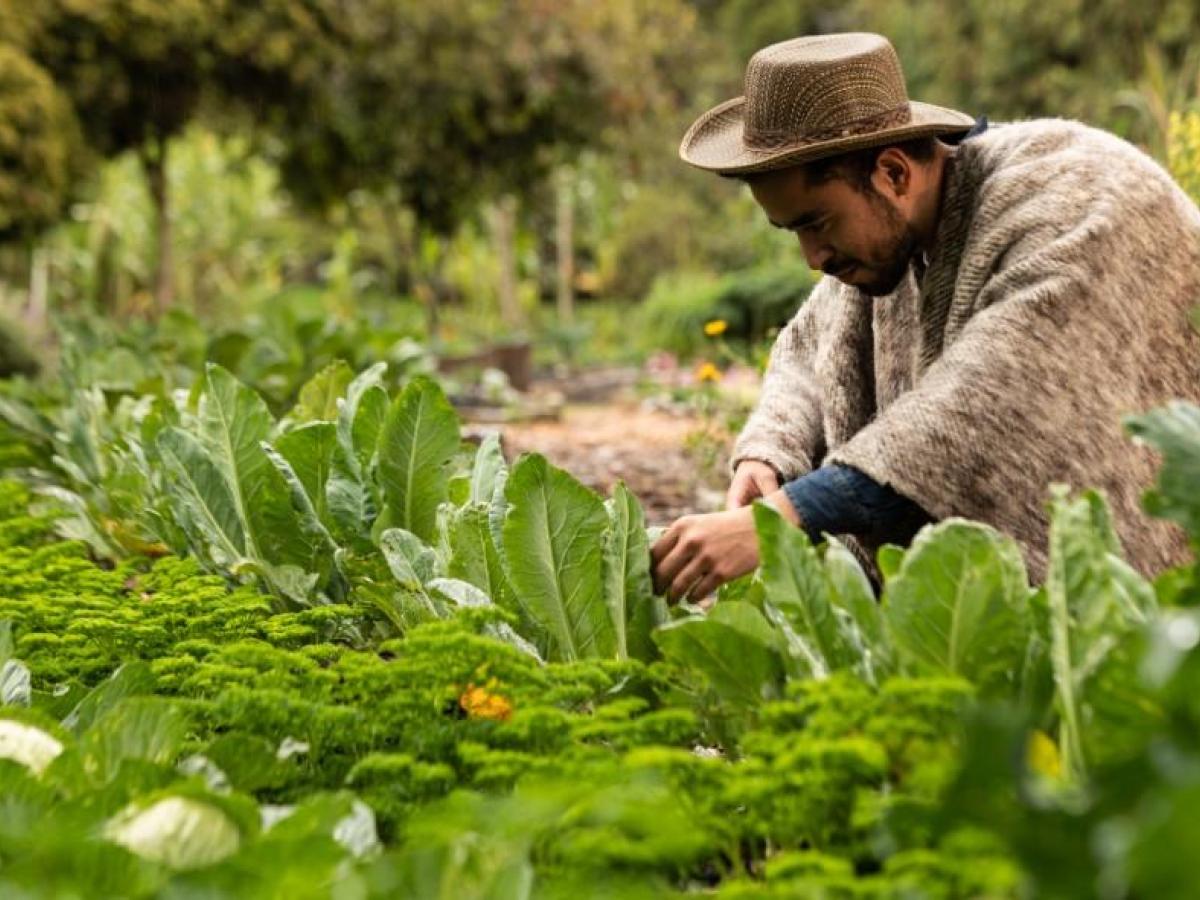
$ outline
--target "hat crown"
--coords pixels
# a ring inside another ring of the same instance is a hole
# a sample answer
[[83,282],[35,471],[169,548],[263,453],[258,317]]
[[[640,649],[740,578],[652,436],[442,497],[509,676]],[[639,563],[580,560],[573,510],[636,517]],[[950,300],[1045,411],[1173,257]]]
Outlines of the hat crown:
[[744,140],[747,147],[761,149],[826,140],[906,124],[912,118],[900,60],[890,42],[879,34],[853,33],[803,37],[771,45],[755,53],[746,69],[744,94],[746,103]]

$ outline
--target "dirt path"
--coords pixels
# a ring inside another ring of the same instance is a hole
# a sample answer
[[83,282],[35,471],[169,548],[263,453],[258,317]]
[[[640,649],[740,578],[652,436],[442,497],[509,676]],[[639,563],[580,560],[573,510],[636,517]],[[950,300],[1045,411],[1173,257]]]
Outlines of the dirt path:
[[596,404],[567,406],[560,421],[506,424],[501,429],[506,453],[511,459],[525,451],[542,452],[552,463],[565,468],[587,485],[607,495],[616,481],[621,480],[641,498],[650,525],[666,525],[681,515],[718,509],[723,503],[724,482],[717,459],[724,457],[724,447],[718,442],[706,441],[698,451],[688,451],[689,439],[703,426],[700,420],[644,407],[634,400]]

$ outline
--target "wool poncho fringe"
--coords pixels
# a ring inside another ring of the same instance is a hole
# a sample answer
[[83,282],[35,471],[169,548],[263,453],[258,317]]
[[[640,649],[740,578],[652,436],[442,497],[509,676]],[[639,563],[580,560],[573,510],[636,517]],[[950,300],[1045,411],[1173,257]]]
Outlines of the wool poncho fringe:
[[[1160,459],[1152,449],[1134,444],[1123,431],[1121,417],[1159,407],[1174,398],[1200,401],[1200,337],[1189,320],[1200,298],[1200,213],[1159,165],[1127,143],[1107,133],[1066,120],[1042,120],[997,126],[959,146],[947,166],[934,250],[919,286],[912,270],[892,295],[874,298],[826,276],[775,341],[759,404],[735,445],[733,463],[750,458],[767,461],[789,480],[827,463],[850,465],[917,502],[936,519],[964,517],[990,524],[1019,541],[1033,583],[1044,581],[1047,560],[1049,485],[1097,489],[1107,497],[1127,560],[1146,577],[1190,559],[1187,537],[1178,526],[1146,515],[1140,497],[1154,482]],[[842,536],[878,580],[874,546],[853,536]]]

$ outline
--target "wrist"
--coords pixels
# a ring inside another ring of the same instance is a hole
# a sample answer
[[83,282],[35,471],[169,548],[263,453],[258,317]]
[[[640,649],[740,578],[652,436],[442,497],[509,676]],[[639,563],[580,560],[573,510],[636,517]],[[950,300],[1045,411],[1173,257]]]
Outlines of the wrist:
[[800,516],[784,489],[779,489],[767,495],[764,500],[774,508],[790,523],[798,527],[802,526]]

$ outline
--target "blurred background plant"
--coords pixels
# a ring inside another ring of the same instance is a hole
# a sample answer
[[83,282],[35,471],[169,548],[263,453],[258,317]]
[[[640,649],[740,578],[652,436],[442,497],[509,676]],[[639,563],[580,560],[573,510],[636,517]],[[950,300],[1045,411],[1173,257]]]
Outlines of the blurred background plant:
[[890,35],[904,61],[911,95],[999,119],[1068,115],[1114,130],[1160,158],[1193,196],[1199,195],[1200,10],[1190,1],[1062,0],[855,2],[696,0],[545,3],[541,0],[451,0],[435,5],[405,0],[221,0],[45,0],[0,0],[0,302],[17,372],[56,366],[60,342],[50,325],[90,317],[151,344],[187,340],[197,360],[201,342],[278,405],[333,353],[361,363],[415,353],[406,340],[429,345],[434,354],[467,354],[496,341],[532,341],[535,368],[639,363],[663,348],[691,362],[707,351],[702,323],[724,319],[730,344],[753,354],[802,302],[814,281],[788,236],[770,228],[742,187],[680,165],[674,148],[689,120],[711,104],[737,93],[746,58],[760,46],[801,33],[868,28]]

